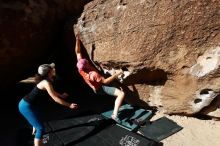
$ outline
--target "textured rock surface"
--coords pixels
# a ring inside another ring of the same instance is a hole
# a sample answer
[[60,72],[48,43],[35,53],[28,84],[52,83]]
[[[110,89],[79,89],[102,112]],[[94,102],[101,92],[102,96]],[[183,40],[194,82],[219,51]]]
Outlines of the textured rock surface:
[[[124,80],[124,84],[127,85],[131,92],[138,93],[133,95],[152,105],[155,105],[165,112],[171,114],[181,113],[190,115],[198,112],[205,107],[208,109],[210,104],[220,92],[220,78],[219,74],[220,52],[220,1],[216,0],[204,0],[192,1],[184,0],[180,1],[176,0],[169,1],[161,0],[138,0],[134,1],[124,0],[94,0],[86,5],[84,11],[78,21],[77,25],[74,26],[75,32],[80,31],[83,44],[88,52],[94,51],[89,55],[95,61],[100,63],[107,68],[111,68],[118,69],[122,67],[131,72],[131,75]],[[213,115],[213,116],[220,117],[219,113]],[[215,110],[220,108],[219,104]]]
[[[63,38],[59,37],[63,30],[63,26],[69,15],[70,16],[76,16],[80,14],[82,10],[84,5],[88,0],[75,1],[67,0],[49,0],[51,1],[43,0],[1,0],[0,5],[0,33],[0,66],[1,70],[0,79],[0,85],[1,89],[15,83],[31,74],[36,73],[36,67],[41,63],[46,63],[49,57],[51,57],[51,52],[56,49],[57,43]],[[57,38],[62,38],[58,40],[56,40]]]

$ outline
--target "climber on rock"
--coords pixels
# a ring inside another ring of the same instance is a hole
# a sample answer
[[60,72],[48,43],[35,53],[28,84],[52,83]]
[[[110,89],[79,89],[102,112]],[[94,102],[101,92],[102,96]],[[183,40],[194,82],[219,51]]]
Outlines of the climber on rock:
[[81,51],[80,42],[80,37],[79,33],[77,33],[76,38],[75,52],[77,57],[77,67],[80,74],[83,78],[85,82],[89,85],[96,94],[103,95],[105,94],[110,95],[116,97],[114,108],[113,112],[111,116],[113,120],[117,121],[119,120],[117,116],[119,109],[124,99],[125,94],[124,93],[123,91],[115,87],[109,85],[112,81],[118,77],[118,76],[123,74],[123,70],[117,71],[114,74],[107,78],[105,78],[99,74],[98,70],[93,67],[89,62],[87,59],[83,58]]

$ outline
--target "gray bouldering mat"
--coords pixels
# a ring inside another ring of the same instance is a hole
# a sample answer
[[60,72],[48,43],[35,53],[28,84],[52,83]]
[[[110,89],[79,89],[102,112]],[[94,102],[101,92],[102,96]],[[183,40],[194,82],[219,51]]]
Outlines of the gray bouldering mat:
[[183,128],[176,123],[170,119],[166,118],[167,117],[162,117],[152,122],[152,123],[140,128],[139,131],[144,137],[151,139],[158,142],[162,140],[179,131]]

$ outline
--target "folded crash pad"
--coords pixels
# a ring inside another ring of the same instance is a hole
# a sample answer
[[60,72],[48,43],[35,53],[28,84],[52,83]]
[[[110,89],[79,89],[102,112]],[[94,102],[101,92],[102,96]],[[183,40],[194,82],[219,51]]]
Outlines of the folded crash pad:
[[[136,124],[135,125],[134,120],[145,121],[146,121],[150,119],[152,115],[152,111],[147,110],[137,107],[128,104],[124,104],[126,105],[121,106],[118,113],[118,120],[116,120],[117,124],[122,127],[130,131],[136,131],[139,127],[140,126]],[[111,119],[111,114],[112,116],[113,109],[102,113],[101,115],[108,119]]]

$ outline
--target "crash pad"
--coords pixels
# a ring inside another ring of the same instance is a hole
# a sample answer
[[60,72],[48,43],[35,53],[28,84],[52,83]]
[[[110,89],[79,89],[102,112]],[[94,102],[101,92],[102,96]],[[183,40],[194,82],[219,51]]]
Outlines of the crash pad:
[[181,130],[183,128],[177,124],[177,123],[172,120],[167,118],[168,117],[163,117],[156,120],[151,123],[140,128],[139,131],[144,137],[151,139],[158,142],[164,139]]
[[117,125],[113,125],[104,129],[98,133],[91,137],[81,142],[74,145],[75,146],[157,146],[161,145],[159,143],[154,141],[147,138],[145,138],[137,134],[127,130]]
[[[130,131],[136,131],[140,126],[134,123],[134,121],[135,119],[141,121],[146,121],[150,119],[153,113],[151,112],[153,111],[143,109],[138,107],[127,104],[120,106],[120,108],[118,114],[118,120],[116,120],[117,124],[118,125]],[[106,111],[100,114],[103,116],[108,119],[111,119],[111,114],[112,116],[113,109]]]

